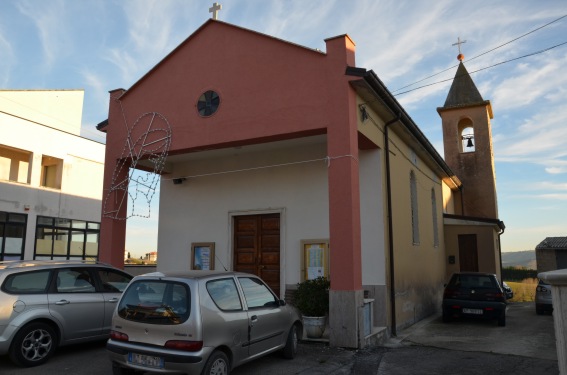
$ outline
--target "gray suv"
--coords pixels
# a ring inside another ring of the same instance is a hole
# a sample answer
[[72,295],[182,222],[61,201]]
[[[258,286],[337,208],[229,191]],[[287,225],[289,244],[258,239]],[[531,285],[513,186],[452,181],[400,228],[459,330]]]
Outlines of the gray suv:
[[85,261],[43,261],[24,260],[0,262],[0,355],[8,354],[13,362],[24,367],[36,366],[46,362],[58,346],[108,338],[112,314],[121,295],[132,276],[116,268],[100,263]]
[[301,321],[296,309],[280,300],[261,279],[251,274],[233,272],[193,271],[188,273],[167,275],[160,273],[148,274],[135,277],[125,291],[113,315],[111,337],[106,345],[113,367],[113,374],[125,374],[137,370],[143,372],[203,374],[229,374],[232,368],[259,357],[280,350],[285,358],[292,358],[296,355],[298,339],[302,333]]

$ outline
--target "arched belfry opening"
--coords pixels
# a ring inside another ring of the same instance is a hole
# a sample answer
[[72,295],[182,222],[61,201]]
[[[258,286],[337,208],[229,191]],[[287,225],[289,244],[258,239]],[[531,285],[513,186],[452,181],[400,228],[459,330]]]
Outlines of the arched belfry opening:
[[460,120],[458,124],[458,128],[459,144],[460,152],[464,153],[475,152],[475,140],[474,129],[472,120],[468,118],[465,118]]

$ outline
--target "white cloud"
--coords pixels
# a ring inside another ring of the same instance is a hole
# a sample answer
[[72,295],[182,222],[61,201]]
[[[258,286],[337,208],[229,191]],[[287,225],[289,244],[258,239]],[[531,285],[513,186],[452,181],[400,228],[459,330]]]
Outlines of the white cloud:
[[4,36],[0,31],[0,56],[3,56],[0,60],[0,87],[6,87],[9,81],[10,75],[10,70],[11,66],[15,63],[15,58],[12,47],[8,40]]
[[492,94],[493,100],[500,110],[509,110],[523,107],[544,99],[558,101],[561,97],[561,93],[565,94],[565,87],[567,87],[567,75],[564,74],[564,68],[567,63],[567,54],[559,58],[550,58],[547,56],[538,58],[526,63],[519,64],[516,68],[511,70],[511,77],[499,81]]
[[502,132],[494,137],[495,148],[497,148],[496,160],[501,161],[525,163],[536,163],[545,166],[548,173],[563,173],[567,172],[567,162],[559,159],[566,156],[565,140],[567,137],[567,109],[564,105],[560,105],[549,108],[541,108],[533,117],[526,120],[516,129],[509,127],[513,131]]
[[541,182],[533,183],[528,185],[530,188],[535,189],[555,190],[567,192],[567,182],[562,182],[560,183],[548,181],[543,181]]
[[90,87],[94,90],[95,94],[94,96],[98,99],[108,100],[108,93],[107,95],[108,90],[107,88],[108,84],[105,80],[94,73],[88,70],[83,70],[81,73],[82,76],[86,85]]
[[562,200],[567,201],[567,193],[563,194],[542,194],[538,196],[535,196],[543,199]]
[[126,30],[125,39],[121,39],[121,43],[113,43],[112,47],[103,52],[104,59],[118,67],[121,73],[120,85],[128,86],[132,84],[160,61],[194,31],[193,23],[201,20],[194,17],[196,7],[195,3],[183,1],[137,0],[119,2],[122,9],[122,16],[125,23],[124,30]]
[[567,163],[565,163],[566,165],[559,167],[546,167],[545,169],[547,173],[552,174],[560,174],[567,173]]
[[39,38],[42,45],[46,66],[51,67],[57,59],[67,55],[67,50],[66,46],[69,45],[69,32],[65,27],[66,8],[64,0],[56,0],[48,2],[40,2],[20,1],[16,3],[18,10],[33,21],[37,29]]
[[140,77],[140,65],[138,59],[126,51],[120,48],[110,48],[103,58],[110,62],[118,68],[121,73],[120,76],[119,82],[114,83],[115,86],[130,85],[133,83],[133,80]]
[[301,31],[314,26],[323,24],[328,18],[331,11],[335,6],[335,1],[326,1],[321,3],[309,2],[294,3],[292,2],[276,2],[266,3],[264,7],[270,6],[270,9],[262,9],[266,17],[257,19],[262,26],[263,33],[280,38],[290,40],[294,40]]

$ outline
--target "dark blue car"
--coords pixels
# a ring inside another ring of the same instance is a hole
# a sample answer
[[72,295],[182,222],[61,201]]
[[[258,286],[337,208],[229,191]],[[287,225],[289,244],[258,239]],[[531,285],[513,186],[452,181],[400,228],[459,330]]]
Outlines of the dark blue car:
[[494,274],[476,272],[461,272],[453,274],[444,291],[442,306],[443,321],[448,322],[455,318],[464,317],[468,317],[490,319],[496,319],[499,326],[506,326],[506,295],[504,290]]

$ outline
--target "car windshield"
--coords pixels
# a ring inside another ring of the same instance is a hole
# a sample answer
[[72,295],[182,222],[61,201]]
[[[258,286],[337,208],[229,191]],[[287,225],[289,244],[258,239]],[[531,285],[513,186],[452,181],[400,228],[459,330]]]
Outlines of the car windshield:
[[179,324],[187,320],[190,315],[190,292],[188,286],[181,283],[165,281],[143,280],[139,280],[132,283],[126,290],[118,306],[118,313],[123,319],[154,324],[160,324],[164,325],[175,324]]
[[487,275],[455,275],[451,281],[450,286],[454,287],[471,288],[497,288],[498,286],[496,282],[496,279]]

